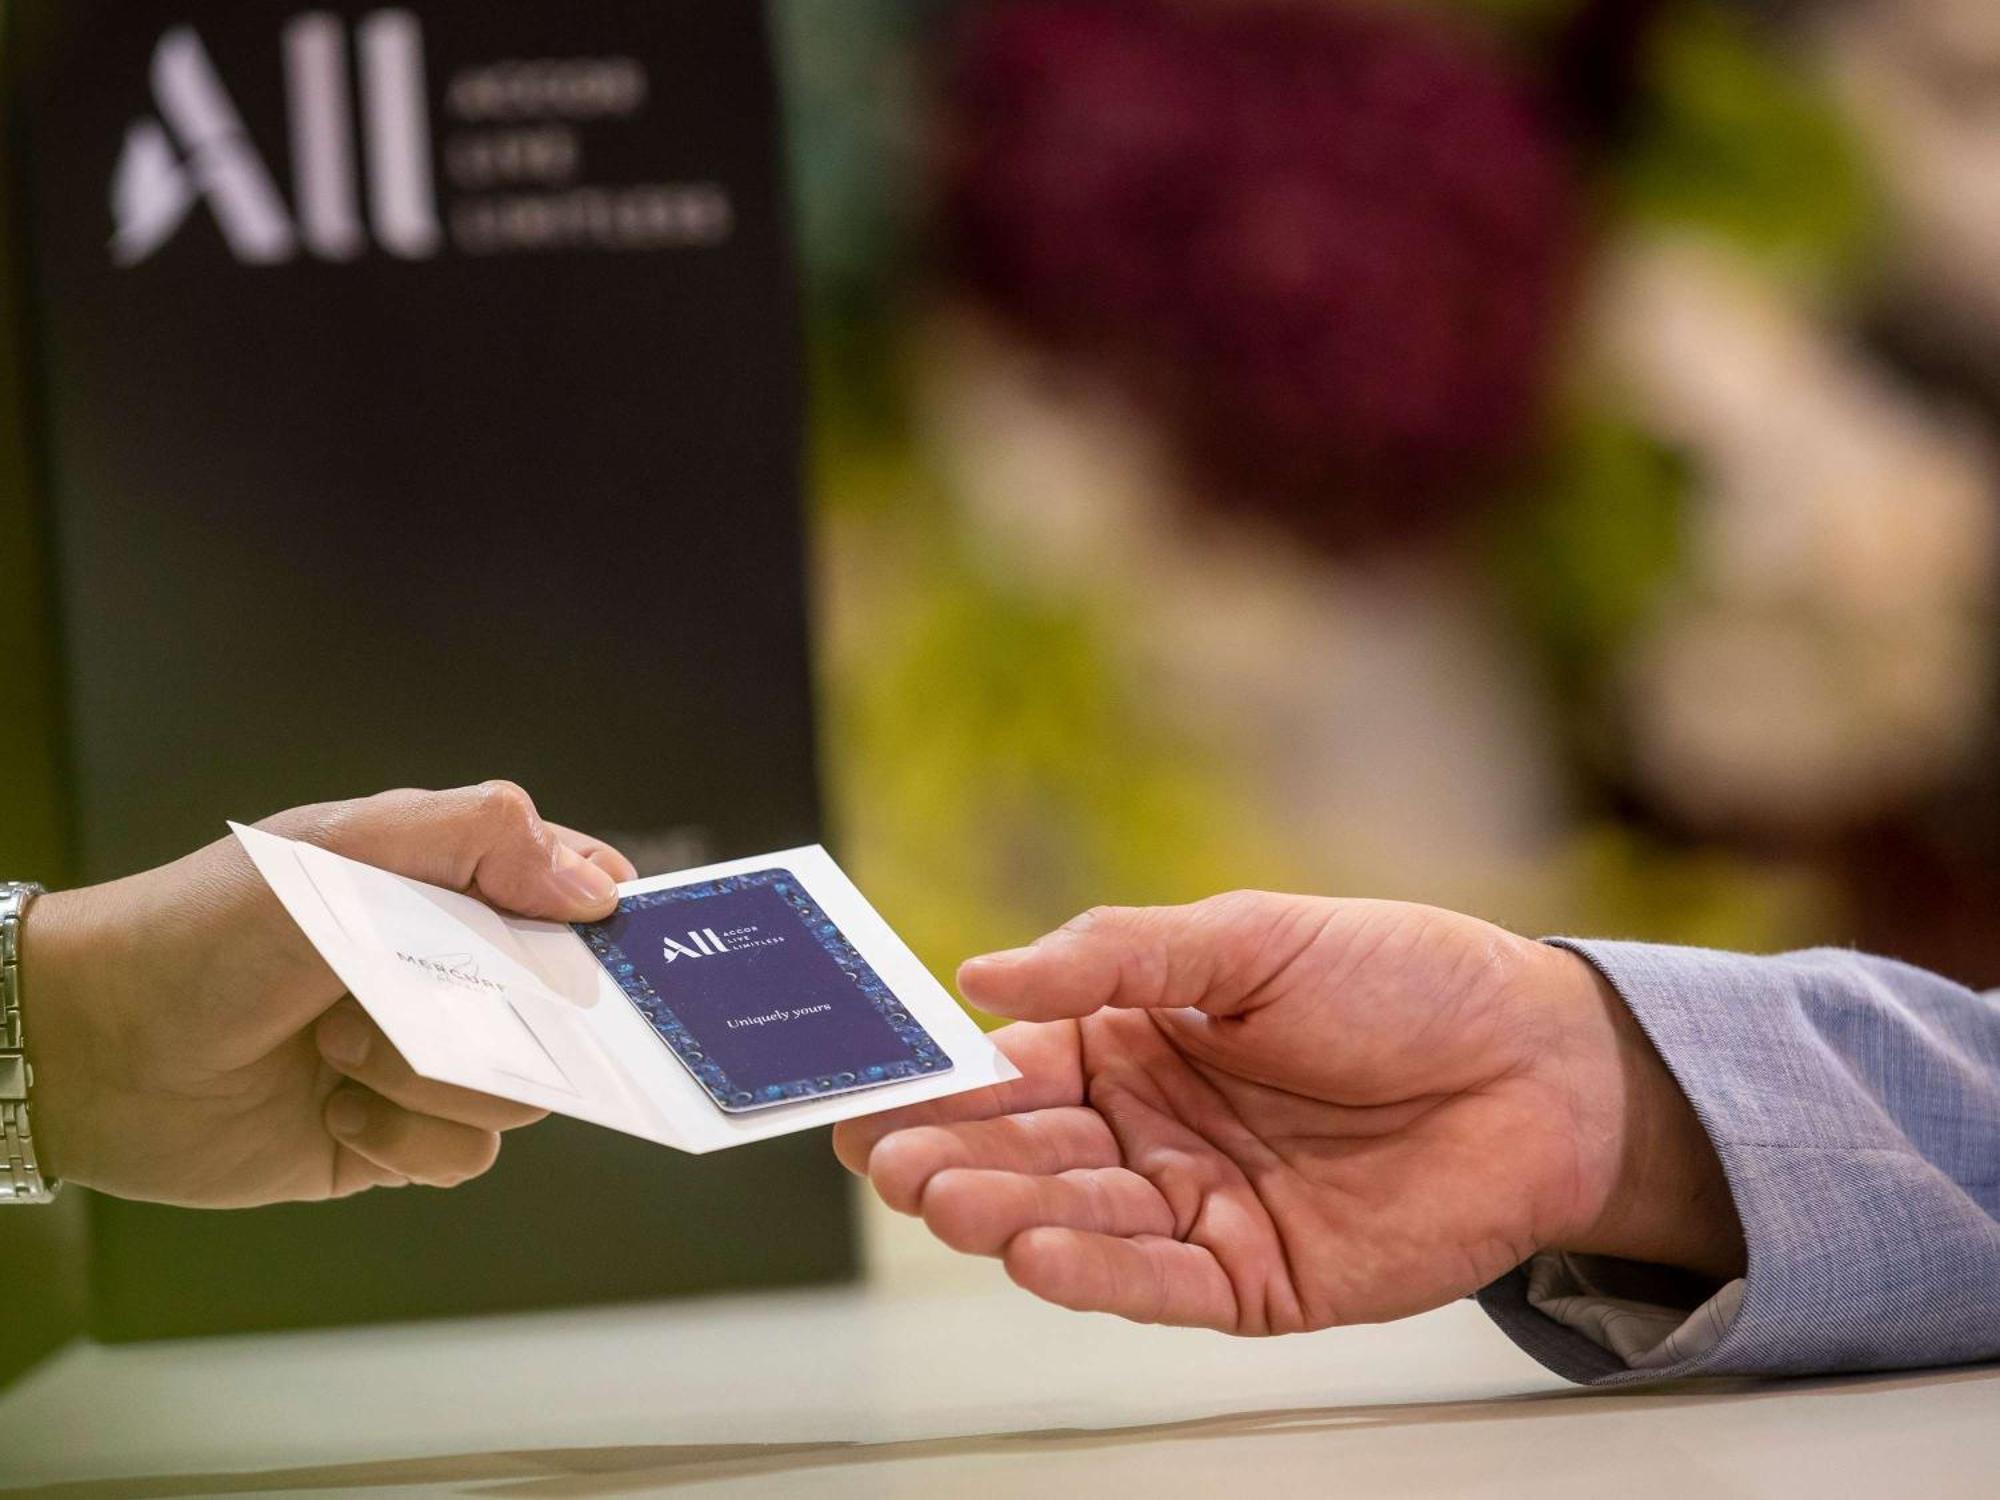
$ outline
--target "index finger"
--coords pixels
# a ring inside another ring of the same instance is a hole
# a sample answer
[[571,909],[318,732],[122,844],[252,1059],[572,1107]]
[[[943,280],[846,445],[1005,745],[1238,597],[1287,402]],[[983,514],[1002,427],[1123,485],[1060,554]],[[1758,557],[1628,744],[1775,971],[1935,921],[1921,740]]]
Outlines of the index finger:
[[866,1175],[870,1155],[884,1136],[911,1127],[993,1119],[1006,1115],[1084,1103],[1080,1030],[1075,1020],[1044,1023],[1018,1022],[993,1033],[992,1042],[1022,1073],[1019,1079],[841,1123],[834,1129],[834,1148],[843,1165],[857,1175]]
[[1171,907],[1097,907],[1025,947],[977,956],[960,967],[957,983],[969,1001],[995,1013],[1030,1021],[1085,1016],[1107,1007],[1164,1010],[1196,1008],[1216,1016],[1240,1015],[1260,1004],[1269,980],[1284,970],[1322,934],[1343,904],[1334,900],[1243,890]]

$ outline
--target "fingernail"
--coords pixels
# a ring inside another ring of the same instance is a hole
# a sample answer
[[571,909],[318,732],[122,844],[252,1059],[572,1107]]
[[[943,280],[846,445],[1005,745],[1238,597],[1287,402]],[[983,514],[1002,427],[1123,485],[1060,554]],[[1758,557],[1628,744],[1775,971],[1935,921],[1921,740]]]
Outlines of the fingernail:
[[608,873],[570,849],[563,848],[554,871],[557,882],[574,900],[587,907],[600,907],[615,899],[616,883]]
[[1002,967],[1018,963],[1032,956],[1036,950],[1031,946],[1023,946],[994,952],[977,956],[967,961],[966,967]]
[[326,1108],[325,1119],[329,1129],[337,1136],[349,1138],[360,1134],[367,1122],[368,1110],[362,1100],[352,1092],[340,1092],[332,1096]]
[[361,1017],[347,1012],[337,1012],[322,1023],[319,1029],[319,1045],[322,1055],[330,1061],[348,1067],[355,1067],[365,1061],[372,1043],[371,1028]]
[[1000,977],[1023,962],[1034,951],[1029,948],[1012,948],[974,957],[965,961],[958,969],[956,979],[960,993],[976,1004],[989,979],[996,985],[1004,988],[1009,982]]

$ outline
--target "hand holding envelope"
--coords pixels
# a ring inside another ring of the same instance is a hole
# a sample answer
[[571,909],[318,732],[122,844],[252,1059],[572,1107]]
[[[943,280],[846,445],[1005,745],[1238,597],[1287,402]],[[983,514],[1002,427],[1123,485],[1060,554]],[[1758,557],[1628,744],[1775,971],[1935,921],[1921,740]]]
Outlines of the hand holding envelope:
[[807,847],[624,884],[614,916],[583,928],[507,915],[475,899],[256,830],[237,826],[236,836],[299,926],[417,1075],[427,1079],[589,1121],[688,1152],[706,1152],[1006,1081],[1014,1070],[880,918],[822,848]]
[[[45,1173],[114,1195],[192,1206],[223,1207],[343,1196],[374,1186],[459,1183],[486,1170],[499,1147],[499,1132],[541,1118],[537,1108],[432,1082],[409,1070],[279,904],[235,838],[224,838],[171,864],[104,885],[53,892],[34,902],[21,929],[22,995],[34,1089],[34,1129]],[[615,850],[544,820],[519,786],[495,782],[447,791],[408,791],[295,809],[266,821],[264,829],[550,920],[604,917],[615,907],[615,883],[633,870]]]

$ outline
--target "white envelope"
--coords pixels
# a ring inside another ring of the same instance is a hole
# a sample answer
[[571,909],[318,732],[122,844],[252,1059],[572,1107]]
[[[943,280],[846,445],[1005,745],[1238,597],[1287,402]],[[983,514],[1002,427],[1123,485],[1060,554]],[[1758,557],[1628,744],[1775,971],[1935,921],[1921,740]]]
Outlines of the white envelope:
[[741,1114],[726,1113],[711,1100],[570,927],[500,913],[474,898],[392,874],[317,848],[233,823],[231,828],[273,891],[347,988],[420,1075],[565,1114],[690,1152],[703,1153],[1002,1082],[1020,1076],[866,901],[822,847],[810,846],[634,881],[618,888],[622,897],[781,866],[789,870],[953,1062],[948,1072]]

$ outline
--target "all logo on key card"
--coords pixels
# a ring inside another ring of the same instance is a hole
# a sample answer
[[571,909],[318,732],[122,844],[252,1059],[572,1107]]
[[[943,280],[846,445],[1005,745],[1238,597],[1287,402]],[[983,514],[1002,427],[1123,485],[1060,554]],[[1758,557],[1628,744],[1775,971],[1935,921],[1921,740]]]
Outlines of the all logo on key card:
[[670,964],[683,957],[694,958],[713,956],[729,951],[722,938],[716,934],[712,927],[689,931],[687,946],[671,936],[664,937],[662,953],[664,961]]

